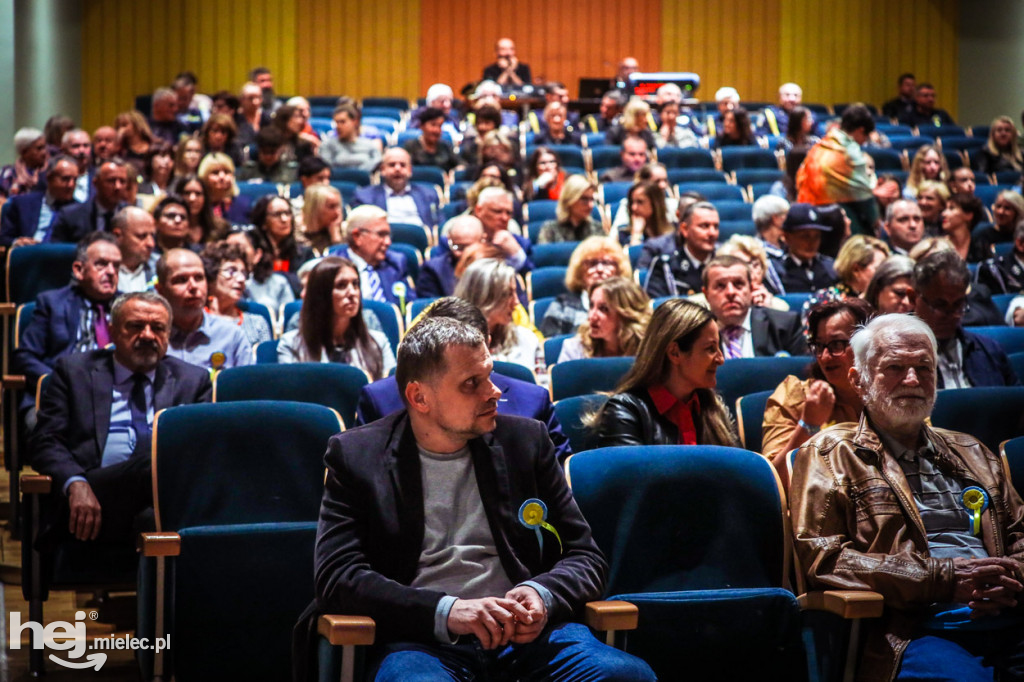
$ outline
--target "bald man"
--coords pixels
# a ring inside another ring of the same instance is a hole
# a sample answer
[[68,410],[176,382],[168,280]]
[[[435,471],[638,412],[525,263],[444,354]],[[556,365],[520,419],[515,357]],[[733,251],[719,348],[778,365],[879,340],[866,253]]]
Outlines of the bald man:
[[495,81],[505,90],[519,89],[526,85],[532,84],[530,67],[518,60],[515,42],[508,38],[500,38],[495,45],[495,62],[484,69],[482,79]]

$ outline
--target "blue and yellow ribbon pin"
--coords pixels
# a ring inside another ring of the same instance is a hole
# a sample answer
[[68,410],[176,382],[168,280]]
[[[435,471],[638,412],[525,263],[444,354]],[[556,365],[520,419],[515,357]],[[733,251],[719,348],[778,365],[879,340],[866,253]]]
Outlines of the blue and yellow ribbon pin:
[[542,500],[535,498],[526,500],[521,506],[518,513],[519,522],[526,528],[534,530],[539,544],[541,553],[543,553],[543,537],[540,529],[546,529],[554,535],[559,544],[560,553],[564,551],[560,537],[556,529],[550,524],[546,522],[548,511],[546,504]]
[[961,501],[964,507],[969,513],[971,517],[971,525],[972,533],[976,536],[980,534],[981,528],[981,516],[983,511],[988,507],[989,501],[988,495],[984,489],[976,486],[971,486],[963,490],[961,497]]

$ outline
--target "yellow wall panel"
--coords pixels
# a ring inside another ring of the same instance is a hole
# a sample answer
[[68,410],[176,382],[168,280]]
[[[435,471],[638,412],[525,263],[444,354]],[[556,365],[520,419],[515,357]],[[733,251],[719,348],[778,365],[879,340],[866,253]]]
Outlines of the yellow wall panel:
[[662,69],[668,70],[692,71],[700,75],[702,83],[697,96],[703,100],[712,100],[717,89],[724,86],[735,86],[744,101],[772,101],[780,80],[779,62],[780,0],[664,0],[662,11]]
[[895,4],[881,0],[779,0],[781,6],[780,47],[780,78],[801,83],[806,101],[830,104],[858,100],[879,104],[895,96],[897,75],[906,71],[914,72],[919,81],[930,81],[937,89],[938,106],[957,116],[958,49],[959,0],[905,0]]

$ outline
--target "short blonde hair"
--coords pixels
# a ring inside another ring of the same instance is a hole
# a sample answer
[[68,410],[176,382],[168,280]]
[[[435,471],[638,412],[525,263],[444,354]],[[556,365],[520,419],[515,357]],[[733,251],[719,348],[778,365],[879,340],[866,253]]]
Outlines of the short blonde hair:
[[308,232],[310,227],[315,221],[316,217],[322,209],[328,198],[336,197],[341,201],[341,195],[338,189],[330,185],[314,184],[307,187],[304,192],[304,201],[302,211],[304,230]]
[[361,229],[370,223],[381,218],[387,219],[387,212],[375,205],[371,204],[363,204],[351,210],[344,225],[343,234],[346,241],[351,242],[352,236],[356,231]]
[[579,293],[583,291],[584,261],[594,258],[607,255],[615,258],[618,264],[618,271],[615,276],[628,278],[632,277],[632,269],[628,257],[616,239],[611,237],[601,236],[592,236],[582,241],[572,252],[566,273],[565,285],[570,292]]
[[923,192],[933,191],[939,195],[943,202],[948,201],[951,195],[947,185],[941,182],[927,180],[923,180],[919,185],[917,189],[917,196],[920,196]]
[[843,282],[849,284],[858,268],[864,268],[872,263],[876,253],[881,253],[887,258],[891,253],[889,247],[881,240],[872,236],[857,234],[850,237],[842,246],[834,262],[834,267]]
[[565,180],[556,208],[556,217],[559,222],[566,222],[569,218],[570,207],[579,200],[588,189],[592,189],[596,191],[596,185],[582,175],[571,175]]
[[235,165],[230,156],[222,152],[212,152],[205,155],[198,166],[197,175],[205,187],[208,176],[216,170],[226,168],[232,175],[232,196],[239,196],[239,190],[234,177],[236,170]]
[[760,263],[763,272],[767,272],[768,267],[770,267],[767,253],[761,241],[751,236],[734,234],[716,251],[715,256],[726,255],[737,257],[751,261],[755,260]]
[[[621,116],[622,126],[626,131],[635,133],[647,129],[647,117],[650,113],[650,106],[639,97],[633,96],[629,101],[625,107]],[[640,126],[635,125],[638,120],[644,121]]]

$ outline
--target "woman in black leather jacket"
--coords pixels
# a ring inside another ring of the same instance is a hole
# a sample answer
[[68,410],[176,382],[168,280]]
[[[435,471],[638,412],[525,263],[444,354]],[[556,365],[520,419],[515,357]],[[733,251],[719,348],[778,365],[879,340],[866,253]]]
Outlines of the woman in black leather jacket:
[[728,411],[715,390],[717,369],[724,361],[719,342],[719,330],[712,314],[705,308],[682,299],[671,299],[655,310],[637,353],[637,361],[618,386],[617,392],[594,418],[599,447],[622,445],[702,444],[736,446],[738,442]]

